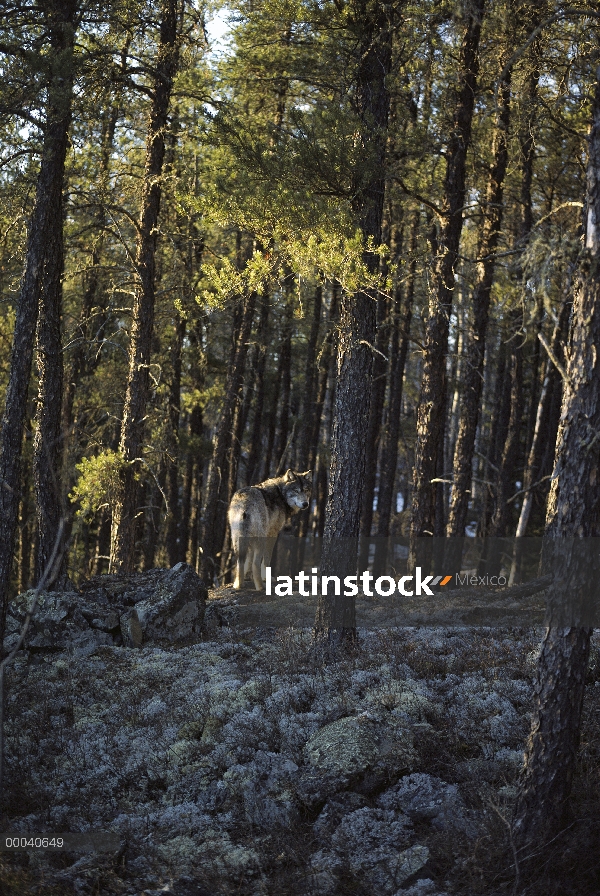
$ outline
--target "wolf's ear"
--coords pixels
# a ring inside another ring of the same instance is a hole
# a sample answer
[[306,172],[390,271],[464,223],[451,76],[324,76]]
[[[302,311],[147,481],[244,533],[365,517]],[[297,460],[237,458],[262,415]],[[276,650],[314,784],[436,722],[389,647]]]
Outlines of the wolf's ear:
[[285,474],[284,479],[285,483],[291,482],[296,478],[294,472],[290,469],[289,468]]

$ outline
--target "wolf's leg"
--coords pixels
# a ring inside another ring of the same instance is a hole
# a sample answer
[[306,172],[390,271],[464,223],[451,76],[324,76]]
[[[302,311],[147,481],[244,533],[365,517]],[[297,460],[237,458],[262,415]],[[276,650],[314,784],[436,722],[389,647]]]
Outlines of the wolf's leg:
[[233,587],[238,590],[242,587],[247,569],[246,566],[249,558],[247,557],[248,551],[248,547],[245,538],[240,538],[236,547],[234,544],[234,549],[236,556],[236,575]]
[[261,573],[262,557],[262,544],[259,548],[257,544],[254,549],[252,568],[252,572],[254,584],[257,591],[263,591],[263,581]]

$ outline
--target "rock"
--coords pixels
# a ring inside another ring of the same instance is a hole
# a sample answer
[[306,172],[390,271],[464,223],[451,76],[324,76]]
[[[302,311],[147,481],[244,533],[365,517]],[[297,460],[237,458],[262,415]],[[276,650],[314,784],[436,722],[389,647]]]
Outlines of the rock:
[[207,594],[207,588],[192,568],[184,563],[179,563],[160,578],[152,595],[136,603],[135,610],[143,635],[143,642],[164,645],[183,642],[200,633]]
[[[126,577],[114,576],[98,576],[82,584],[79,592],[42,592],[38,597],[36,608],[25,641],[26,649],[34,651],[63,651],[68,649],[83,655],[89,655],[102,646],[178,645],[200,635],[207,592],[207,588],[191,567],[181,562],[170,570],[158,569]],[[5,646],[11,650],[18,641],[21,629],[34,597],[34,591],[28,591],[13,600],[8,608]]]
[[314,832],[320,842],[328,842],[344,816],[349,813],[367,806],[367,800],[363,795],[353,792],[346,792],[337,794],[328,799],[324,807],[313,826]]
[[[81,611],[78,593],[42,592],[38,596],[35,610],[29,626],[25,640],[26,649],[33,651],[63,651],[69,647],[77,655],[89,655],[99,647],[114,643],[110,633],[92,627]],[[7,615],[7,646],[14,646],[19,639],[21,630],[34,598],[34,592],[30,591],[18,596],[11,602]]]
[[415,821],[429,821],[436,830],[459,830],[469,834],[473,833],[473,822],[456,785],[447,783],[433,776],[421,772],[406,776],[394,786],[378,797],[377,803],[381,808],[401,811]]
[[331,840],[333,850],[346,861],[349,869],[361,879],[371,892],[387,896],[392,896],[401,885],[420,870],[428,862],[429,850],[425,846],[409,844],[413,829],[411,820],[400,813],[389,810],[363,808],[350,813],[343,818]]
[[368,794],[378,789],[386,780],[395,779],[401,774],[412,770],[417,760],[413,745],[412,733],[406,728],[387,724],[365,713],[359,716],[345,717],[323,727],[306,743],[304,751],[308,764],[321,775],[322,784],[329,783],[328,795],[352,785],[355,789]]
[[337,855],[328,851],[319,850],[310,857],[309,864],[309,877],[307,891],[312,896],[332,896],[336,893],[339,881],[338,872],[342,870],[344,864]]

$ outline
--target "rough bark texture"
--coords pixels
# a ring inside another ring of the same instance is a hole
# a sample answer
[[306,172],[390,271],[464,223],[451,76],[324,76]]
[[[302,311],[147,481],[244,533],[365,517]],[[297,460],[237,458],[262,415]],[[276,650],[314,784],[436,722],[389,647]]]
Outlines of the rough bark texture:
[[438,473],[438,453],[443,441],[444,417],[446,402],[446,359],[450,319],[455,285],[455,274],[463,222],[463,211],[465,200],[466,157],[470,142],[479,63],[478,51],[485,0],[464,3],[464,33],[460,49],[459,84],[454,111],[453,125],[446,153],[447,167],[442,208],[446,219],[439,239],[437,256],[434,265],[434,281],[426,330],[426,340],[421,391],[417,415],[417,435],[413,481],[413,502],[410,534],[411,546],[409,565],[418,565],[417,540],[434,534],[436,489],[431,486]]
[[61,219],[55,220],[55,209],[60,208],[71,111],[73,63],[74,23],[77,5],[75,0],[64,2],[48,3],[44,6],[49,27],[49,79],[45,129],[39,177],[37,182],[35,203],[28,234],[25,266],[17,306],[11,354],[10,374],[1,429],[0,482],[0,645],[3,640],[6,610],[20,495],[20,470],[24,421],[27,407],[27,392],[31,370],[33,346],[49,242],[54,229],[62,224]]
[[575,281],[572,324],[567,355],[567,373],[547,515],[546,535],[554,539],[569,538],[549,596],[548,625],[539,658],[532,725],[513,823],[513,837],[518,848],[527,850],[550,840],[560,831],[572,783],[579,735],[591,629],[582,626],[564,628],[557,624],[558,609],[566,594],[577,600],[580,553],[574,549],[579,538],[600,535],[600,367],[597,360],[600,343],[600,83],[599,79],[596,85],[588,153],[585,243]]
[[457,546],[456,555],[447,558],[448,572],[460,568],[460,544],[466,527],[472,476],[473,457],[483,384],[483,374],[489,307],[495,267],[495,257],[503,215],[503,187],[508,157],[508,132],[510,113],[510,75],[499,85],[498,98],[498,115],[493,145],[493,161],[490,171],[484,209],[484,217],[477,249],[478,269],[472,303],[473,307],[463,367],[463,388],[458,432],[454,454],[452,491],[446,533],[448,537],[459,540],[452,543]]
[[[63,362],[61,328],[62,302],[62,278],[64,263],[63,238],[63,204],[62,189],[55,208],[56,220],[48,241],[37,330],[37,366],[39,382],[34,443],[33,468],[39,541],[35,574],[36,583],[40,580],[53,555],[59,525],[64,513],[61,477],[62,443],[61,410],[63,395]],[[49,591],[55,587],[62,589],[66,583],[66,555],[61,546],[61,554],[55,577],[49,582]]]
[[145,167],[142,188],[142,199],[136,253],[136,272],[138,280],[132,312],[128,380],[121,426],[120,449],[124,463],[122,478],[122,499],[114,513],[111,537],[111,571],[132,572],[135,559],[135,522],[137,510],[137,484],[136,475],[143,446],[146,412],[150,379],[149,375],[154,324],[155,286],[155,260],[162,185],[161,179],[165,154],[165,133],[173,83],[179,60],[179,48],[177,0],[162,0],[160,36],[152,101],[146,146]]
[[[339,551],[340,539],[358,538],[362,505],[362,489],[365,467],[365,423],[369,417],[372,359],[376,319],[374,297],[365,291],[342,295],[338,347],[336,392],[333,421],[332,448],[321,567],[324,573],[332,572],[341,575],[356,566],[356,554]],[[365,240],[371,237],[377,246],[381,241],[385,178],[385,155],[389,100],[386,79],[391,63],[391,24],[386,6],[365,4],[362,0],[351,5],[348,10],[358,39],[356,86],[356,103],[361,123],[362,159],[354,174],[354,194],[353,209]],[[319,600],[314,629],[336,640],[355,636],[355,607],[353,599]],[[370,270],[377,271],[378,256],[365,250],[365,260]]]

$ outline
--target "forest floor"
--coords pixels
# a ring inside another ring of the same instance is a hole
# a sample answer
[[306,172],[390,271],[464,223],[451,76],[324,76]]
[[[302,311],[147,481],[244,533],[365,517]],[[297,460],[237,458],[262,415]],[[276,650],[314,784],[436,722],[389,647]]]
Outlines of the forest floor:
[[[85,894],[213,896],[443,896],[588,894],[600,891],[599,853],[600,685],[599,637],[594,644],[570,826],[550,858],[540,859],[533,881],[518,876],[510,849],[509,822],[527,733],[540,629],[446,625],[366,628],[359,608],[359,644],[336,659],[315,653],[310,629],[314,606],[291,599],[269,601],[252,593],[222,589],[209,595],[206,632],[199,642],[173,649],[101,647],[90,653],[22,653],[8,671],[6,691],[6,784],[2,830],[18,835],[113,832],[118,835],[112,852],[29,851],[0,854],[0,894]],[[365,614],[372,623],[378,612],[375,606]]]

